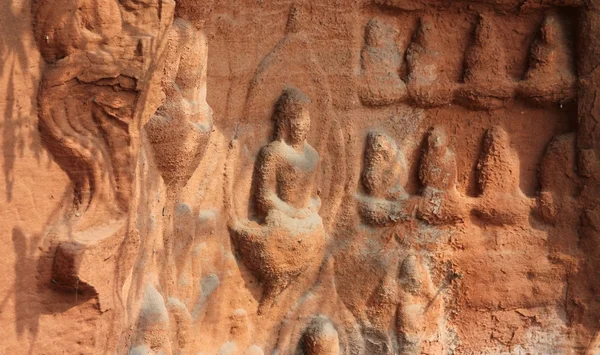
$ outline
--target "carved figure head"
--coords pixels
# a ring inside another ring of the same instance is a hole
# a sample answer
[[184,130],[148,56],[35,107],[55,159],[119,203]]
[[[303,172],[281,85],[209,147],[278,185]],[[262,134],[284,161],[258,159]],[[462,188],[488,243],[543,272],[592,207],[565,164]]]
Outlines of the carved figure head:
[[432,19],[425,17],[420,17],[418,23],[417,29],[413,36],[413,43],[416,43],[422,47],[426,48],[430,45],[429,43],[432,36],[436,36],[432,32],[433,27],[431,23]]
[[310,98],[297,88],[290,87],[284,89],[276,104],[274,118],[276,122],[275,139],[285,141],[294,144],[300,143],[305,141],[310,129],[310,119],[309,106],[311,102]]
[[390,137],[385,134],[378,132],[374,131],[368,133],[367,137],[366,154],[368,158],[369,162],[373,163],[377,162],[387,164],[393,164],[396,158],[397,152],[397,147],[395,143]]
[[487,150],[495,149],[500,150],[500,149],[504,150],[509,149],[510,145],[510,138],[508,134],[501,126],[495,125],[488,129],[484,137],[484,148]]
[[546,15],[543,21],[541,29],[541,40],[545,43],[552,43],[556,41],[559,36],[559,31],[560,31],[558,23],[558,19],[557,19],[555,14],[551,13]]
[[194,25],[198,28],[201,28],[204,24],[214,7],[214,0],[176,0],[176,6],[175,13],[176,17],[178,17],[188,21]]
[[482,153],[478,164],[479,176],[479,187],[481,192],[514,192],[519,189],[520,169],[518,155],[515,150],[511,147],[511,142],[508,134],[501,126],[494,126],[488,129],[484,137]]
[[393,30],[386,24],[383,21],[376,18],[372,18],[367,24],[365,28],[365,41],[368,46],[378,47],[382,46],[391,40],[390,36]]
[[427,145],[428,151],[433,152],[433,151],[437,152],[444,153],[448,145],[448,140],[445,132],[443,128],[439,126],[434,126],[436,127],[431,128],[428,134],[427,139]]

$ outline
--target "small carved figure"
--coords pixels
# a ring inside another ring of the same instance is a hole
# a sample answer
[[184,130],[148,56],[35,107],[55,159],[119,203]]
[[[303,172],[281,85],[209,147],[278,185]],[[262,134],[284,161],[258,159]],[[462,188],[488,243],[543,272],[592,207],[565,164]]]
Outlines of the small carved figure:
[[438,67],[438,62],[442,59],[439,50],[442,45],[438,40],[438,35],[434,33],[435,27],[434,23],[429,19],[425,17],[421,17],[416,31],[413,36],[413,39],[407,50],[406,59],[408,66],[407,88],[412,100],[418,105],[427,107],[438,106],[449,103],[453,100],[452,91],[454,87],[442,70]]
[[364,165],[362,177],[362,183],[367,196],[359,196],[359,210],[366,223],[377,225],[386,225],[393,224],[400,220],[407,220],[412,214],[412,207],[409,200],[409,196],[403,188],[408,178],[406,162],[404,155],[397,147],[393,139],[385,134],[377,132],[368,132],[364,157]]
[[276,105],[274,116],[276,127],[273,141],[261,149],[255,167],[256,190],[255,194],[257,213],[260,220],[260,227],[247,226],[238,221],[232,228],[232,238],[245,264],[264,284],[263,301],[272,300],[311,265],[322,257],[325,241],[322,220],[318,213],[320,208],[320,199],[315,193],[315,180],[319,158],[318,152],[305,141],[310,127],[309,107],[310,99],[299,90],[294,88],[286,88],[282,93]]
[[[552,226],[547,235],[548,249],[553,259],[564,261],[568,272],[573,273],[579,268],[573,267],[573,256],[582,248],[580,236],[578,229],[583,210],[580,203],[580,198],[582,182],[577,170],[576,147],[576,136],[574,132],[554,137],[547,147],[540,163],[539,174],[540,190],[537,202],[537,216],[546,223]],[[567,280],[577,280],[576,276]]]
[[398,339],[400,344],[401,354],[421,354],[421,343],[430,331],[436,332],[439,324],[439,317],[441,313],[440,306],[440,302],[435,300],[435,290],[431,279],[422,260],[414,254],[409,254],[404,260],[401,265],[399,275],[399,302],[397,314]]
[[208,47],[203,28],[204,22],[212,9],[212,0],[195,7],[188,1],[178,1],[176,9],[176,18],[168,33],[166,54],[160,88],[164,97],[164,102],[145,126],[149,139],[152,144],[157,164],[167,185],[180,186],[186,182],[197,167],[207,144],[212,127],[212,110],[206,101],[206,93]]
[[423,186],[421,203],[419,207],[418,216],[430,223],[437,224],[453,223],[462,220],[464,212],[461,207],[464,204],[456,187],[457,171],[456,158],[454,153],[448,146],[448,139],[443,128],[438,126],[431,129],[427,134],[424,152],[420,162],[419,175],[420,181]]
[[400,72],[402,65],[402,57],[394,41],[392,28],[381,20],[374,18],[367,23],[365,30],[365,45],[361,52],[361,78],[362,82],[359,91],[359,95],[362,102],[366,105],[376,106],[389,105],[393,103],[400,102],[407,98],[407,92],[406,85],[400,76]]
[[477,166],[478,174],[478,185],[481,192],[481,200],[474,210],[476,215],[489,223],[500,224],[514,224],[528,216],[533,203],[522,192],[519,185],[520,177],[520,170],[518,153],[511,146],[510,139],[507,132],[499,126],[494,126],[486,132],[483,143],[483,149]]
[[333,324],[325,316],[317,316],[311,323],[305,331],[301,340],[301,347],[304,355],[339,355],[340,353],[339,335]]
[[400,267],[391,268],[381,282],[371,297],[368,313],[371,326],[363,331],[363,336],[372,339],[376,339],[377,346],[367,345],[371,352],[386,354],[392,354],[392,347],[385,334],[390,324],[395,324],[396,337],[400,346],[401,354],[421,354],[421,341],[438,331],[441,302],[435,299],[435,288],[422,260],[410,251],[405,257],[395,264]]
[[486,16],[480,15],[477,23],[475,29],[473,41],[465,54],[464,86],[460,89],[458,93],[460,100],[474,108],[479,109],[492,109],[500,107],[504,105],[505,101],[513,95],[514,83],[509,79],[506,67],[506,60],[504,56],[504,51],[500,46],[496,34],[496,29],[493,23]]
[[[570,221],[577,220],[572,214],[576,209],[578,192],[581,182],[577,173],[576,162],[576,135],[571,133],[556,137],[548,144],[544,155],[540,164],[539,177],[541,190],[539,197],[539,213],[544,221],[551,224],[555,224],[559,221]],[[565,216],[565,212],[568,212],[569,216]]]
[[532,44],[529,62],[529,67],[523,78],[520,88],[521,95],[538,103],[566,102],[574,98],[576,77],[572,60],[572,54],[568,47],[564,32],[557,14],[550,11],[545,17],[542,23],[538,37]]
[[158,353],[162,351],[171,352],[170,344],[169,340],[170,324],[169,314],[163,297],[154,286],[148,285],[143,295],[142,306],[139,315],[136,332],[133,338],[129,354],[132,355],[154,353]]

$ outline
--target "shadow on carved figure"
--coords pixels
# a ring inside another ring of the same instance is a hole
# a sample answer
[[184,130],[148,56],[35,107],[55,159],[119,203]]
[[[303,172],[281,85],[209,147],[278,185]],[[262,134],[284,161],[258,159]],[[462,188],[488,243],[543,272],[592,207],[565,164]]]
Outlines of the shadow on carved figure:
[[359,211],[364,221],[369,224],[380,225],[390,225],[402,220],[408,220],[413,214],[415,206],[408,193],[403,189],[408,180],[407,165],[405,157],[392,138],[383,133],[374,131],[368,133],[366,141],[362,182],[366,195],[358,195]]
[[361,85],[359,91],[359,95],[361,100],[364,104],[374,106],[387,105],[403,101],[407,98],[407,92],[406,85],[400,76],[403,60],[394,40],[394,30],[387,24],[378,18],[373,18],[367,24],[365,28],[365,44],[361,52]]
[[[32,5],[37,43],[46,65],[38,95],[39,111],[39,128],[42,140],[56,161],[70,178],[72,185],[72,203],[64,207],[63,218],[49,235],[59,239],[51,242],[57,244],[52,275],[55,284],[65,285],[72,290],[87,289],[98,295],[102,311],[112,307],[112,298],[107,296],[113,291],[113,282],[95,270],[98,264],[106,264],[107,256],[117,255],[119,246],[129,231],[126,226],[133,195],[134,169],[137,161],[138,143],[134,140],[138,135],[141,116],[139,108],[140,94],[145,87],[154,52],[151,43],[159,34],[161,28],[150,19],[157,16],[152,0],[139,1],[135,8],[127,7],[128,2],[79,0],[75,1],[34,1]],[[111,260],[106,268],[115,269],[118,263]],[[168,19],[169,9],[165,5],[164,16]]]
[[321,218],[318,213],[320,208],[320,199],[315,192],[315,181],[320,154],[305,141],[310,127],[310,120],[308,108],[310,101],[299,89],[287,88],[282,93],[277,102],[274,114],[275,133],[272,141],[260,150],[254,170],[255,188],[254,195],[259,224],[235,221],[231,227],[231,237],[243,262],[264,285],[261,307],[267,301],[272,302],[287,286],[310,266],[321,262],[325,243],[325,235]]
[[574,71],[574,65],[572,61],[572,54],[568,47],[566,37],[558,16],[555,12],[548,12],[543,21],[537,37],[531,46],[528,70],[525,74],[519,90],[521,95],[538,103],[566,102],[572,100],[575,96],[575,89],[576,77]]
[[480,15],[474,31],[473,39],[465,54],[465,61],[464,84],[457,93],[459,100],[469,106],[476,109],[492,109],[502,107],[513,94],[514,86],[507,73],[506,66],[505,51],[499,44],[494,23],[486,16]]
[[421,158],[419,170],[419,178],[423,187],[422,192],[422,197],[417,216],[431,224],[442,224],[455,223],[464,219],[466,212],[463,208],[464,202],[456,187],[457,179],[457,171],[456,156],[449,146],[448,138],[443,128],[439,127],[433,127],[427,134],[425,140],[424,152]]
[[483,220],[489,223],[501,225],[518,223],[527,219],[533,203],[523,193],[520,188],[520,166],[518,154],[511,144],[508,133],[502,128],[498,126],[494,126],[485,133],[482,152],[477,165],[478,177],[477,181],[480,192],[480,201],[474,208],[474,213]]
[[440,51],[443,47],[443,43],[440,43],[434,22],[430,19],[426,17],[421,17],[416,31],[406,53],[406,58],[408,69],[407,88],[412,100],[418,105],[427,107],[444,105],[450,103],[453,99],[453,90],[456,85],[452,85],[448,78],[439,67],[438,64],[442,59]]

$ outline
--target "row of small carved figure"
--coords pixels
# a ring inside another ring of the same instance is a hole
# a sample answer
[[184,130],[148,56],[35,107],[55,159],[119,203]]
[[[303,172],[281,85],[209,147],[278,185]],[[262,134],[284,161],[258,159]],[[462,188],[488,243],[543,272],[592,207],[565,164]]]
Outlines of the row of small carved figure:
[[419,168],[419,177],[422,187],[421,196],[410,196],[404,189],[408,179],[407,166],[404,156],[391,137],[379,132],[370,132],[367,137],[364,159],[364,167],[361,179],[365,194],[357,195],[359,211],[365,223],[373,225],[388,225],[411,219],[416,217],[431,224],[452,224],[464,220],[472,213],[488,223],[500,225],[517,223],[528,219],[530,211],[535,205],[535,200],[524,195],[519,186],[519,158],[517,153],[510,145],[510,140],[506,131],[497,125],[486,131],[483,143],[483,149],[477,167],[480,196],[476,198],[464,197],[457,189],[457,167],[455,155],[448,145],[446,134],[441,127],[434,127],[428,132]]
[[574,99],[576,79],[571,52],[559,18],[553,11],[545,16],[538,34],[531,47],[528,69],[521,80],[516,82],[510,78],[507,72],[503,48],[499,45],[494,24],[485,16],[480,16],[476,25],[472,42],[464,55],[465,67],[462,83],[451,82],[439,68],[438,62],[442,57],[439,51],[443,46],[434,30],[435,26],[430,19],[422,18],[405,55],[409,75],[403,80],[399,73],[404,59],[399,52],[392,36],[393,30],[381,20],[374,18],[369,21],[365,28],[365,44],[361,52],[362,83],[358,93],[364,105],[381,106],[410,100],[414,104],[425,107],[433,107],[455,102],[476,109],[493,109],[501,107],[510,99],[518,96],[532,101],[537,104],[564,103]]

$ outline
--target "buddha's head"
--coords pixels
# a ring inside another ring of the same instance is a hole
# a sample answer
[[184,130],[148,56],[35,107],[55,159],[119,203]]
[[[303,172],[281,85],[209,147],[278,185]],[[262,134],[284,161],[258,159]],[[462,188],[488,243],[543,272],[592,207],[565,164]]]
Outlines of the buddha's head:
[[305,141],[310,129],[310,118],[309,107],[311,102],[310,98],[298,89],[292,87],[284,89],[278,100],[276,105],[274,117],[276,121],[276,126],[275,139],[279,140],[283,140],[293,145],[301,143]]
[[385,134],[376,131],[368,132],[366,146],[366,154],[370,163],[375,164],[387,164],[385,165],[393,164],[396,160],[398,149],[392,138]]
[[439,126],[433,126],[429,131],[427,137],[427,147],[428,151],[436,151],[441,153],[445,152],[448,145],[448,141],[447,136],[443,128]]
[[554,13],[547,14],[542,23],[541,30],[541,40],[546,43],[552,43],[556,42],[560,34],[559,21]]
[[383,46],[387,42],[389,41],[391,32],[391,28],[381,20],[374,18],[367,23],[365,30],[365,41],[368,46],[377,47]]
[[214,5],[214,0],[176,0],[176,5],[175,14],[176,16],[189,22],[199,29],[203,27],[204,23],[208,18],[213,9]]

